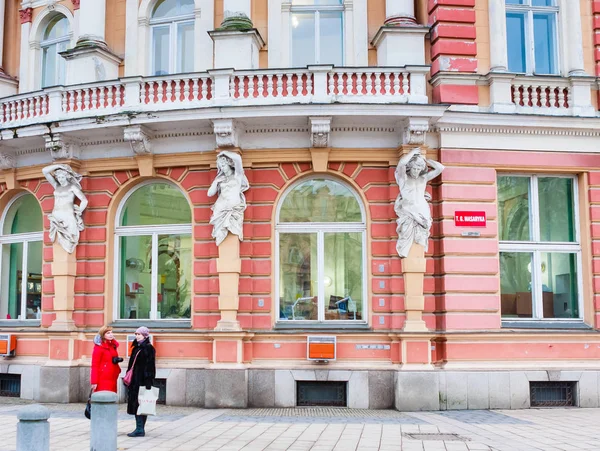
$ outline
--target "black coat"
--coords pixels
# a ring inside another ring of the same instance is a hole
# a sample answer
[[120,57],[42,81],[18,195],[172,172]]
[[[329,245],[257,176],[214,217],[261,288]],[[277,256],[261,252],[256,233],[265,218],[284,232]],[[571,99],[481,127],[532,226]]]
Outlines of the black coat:
[[155,350],[147,337],[143,342],[139,343],[135,340],[132,346],[132,350],[128,365],[128,371],[135,361],[131,383],[127,388],[127,413],[133,415],[137,414],[139,389],[142,385],[149,389],[154,381],[156,373],[155,360]]

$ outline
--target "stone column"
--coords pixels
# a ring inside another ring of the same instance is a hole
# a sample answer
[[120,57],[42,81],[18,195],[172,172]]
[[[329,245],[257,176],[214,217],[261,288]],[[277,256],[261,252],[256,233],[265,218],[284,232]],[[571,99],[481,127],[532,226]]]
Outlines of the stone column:
[[106,0],[81,0],[80,5],[80,20],[79,29],[81,34],[77,42],[77,46],[84,44],[89,45],[94,44],[106,47],[105,36],[106,14]]
[[108,391],[101,391],[92,394],[91,399],[92,406],[91,413],[91,422],[90,449],[96,451],[112,451],[117,449],[117,441],[118,397],[116,393]]
[[489,0],[489,23],[490,57],[490,72],[504,72],[508,70],[507,46],[506,25],[505,3],[504,0]]
[[386,18],[384,24],[388,26],[393,26],[412,25],[416,24],[415,13],[415,7],[414,0],[386,0]]
[[219,296],[219,308],[221,312],[221,318],[218,322],[215,330],[224,331],[237,331],[241,330],[237,315],[239,307],[239,277],[241,270],[240,247],[239,237],[230,233],[225,238],[218,248],[219,252],[219,256],[217,260],[217,269],[219,280],[220,293]]
[[29,451],[33,450],[40,451],[49,451],[50,447],[50,426],[47,420],[50,416],[50,411],[45,407],[38,404],[34,404],[25,407],[19,410],[17,416],[19,420],[17,427],[17,451]]
[[74,285],[76,274],[76,268],[77,262],[75,253],[70,254],[56,241],[53,245],[53,261],[51,266],[55,289],[54,296],[54,311],[56,317],[49,329],[56,331],[73,331],[77,329],[72,318],[74,309]]
[[422,316],[424,308],[424,276],[426,268],[426,260],[424,256],[424,249],[421,245],[414,243],[411,248],[407,257],[402,260],[402,267],[404,282],[405,300],[406,320],[403,331],[407,332],[428,331]]

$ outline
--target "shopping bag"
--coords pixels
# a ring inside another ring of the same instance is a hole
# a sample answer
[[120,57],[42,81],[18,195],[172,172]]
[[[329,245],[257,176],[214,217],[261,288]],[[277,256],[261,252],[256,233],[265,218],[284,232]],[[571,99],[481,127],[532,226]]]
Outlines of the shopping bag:
[[137,411],[137,415],[156,415],[156,403],[158,399],[159,391],[159,387],[153,387],[149,390],[144,387],[140,387],[139,391],[138,400],[139,406]]

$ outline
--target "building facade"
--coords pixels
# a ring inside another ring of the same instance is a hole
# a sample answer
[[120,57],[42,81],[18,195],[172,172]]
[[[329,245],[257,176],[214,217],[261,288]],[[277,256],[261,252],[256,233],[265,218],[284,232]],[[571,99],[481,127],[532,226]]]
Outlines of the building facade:
[[[600,1],[575,0],[0,0],[0,63],[0,248],[0,337],[16,337],[15,355],[0,357],[0,382],[18,382],[20,397],[47,402],[73,402],[87,397],[93,338],[101,325],[112,324],[125,356],[128,337],[140,324],[150,327],[168,404],[212,407],[295,406],[316,401],[352,407],[428,410],[530,407],[535,394],[564,388],[578,407],[600,407],[600,176],[598,96]],[[398,161],[415,150],[445,170],[427,186],[432,222],[427,247],[414,245],[406,259],[397,254]],[[81,221],[66,239],[58,210],[74,200]],[[335,341],[335,356],[309,358],[308,339]],[[78,241],[70,253],[60,240]],[[63,184],[55,171],[70,169]],[[217,155],[227,155],[230,165],[218,163]],[[226,204],[233,189],[239,203]]]

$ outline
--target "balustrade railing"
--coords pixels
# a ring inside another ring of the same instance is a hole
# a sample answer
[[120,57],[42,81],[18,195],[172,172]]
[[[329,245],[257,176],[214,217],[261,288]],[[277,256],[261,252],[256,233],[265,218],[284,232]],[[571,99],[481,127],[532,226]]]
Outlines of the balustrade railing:
[[511,88],[511,97],[518,110],[551,114],[567,113],[571,107],[571,93],[569,84],[567,80],[558,80],[554,79],[548,80],[542,78],[526,77],[522,78],[518,77],[513,80]]

